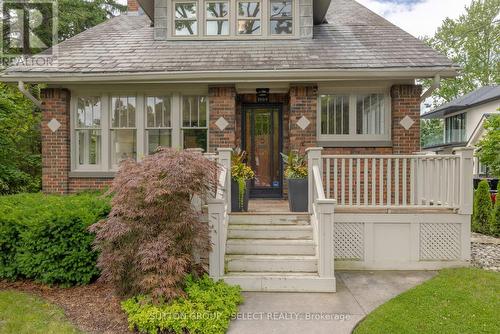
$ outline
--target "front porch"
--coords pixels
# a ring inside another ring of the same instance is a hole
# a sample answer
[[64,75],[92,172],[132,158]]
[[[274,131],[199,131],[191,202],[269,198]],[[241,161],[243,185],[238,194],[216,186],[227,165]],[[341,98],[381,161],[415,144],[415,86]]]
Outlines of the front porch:
[[454,155],[442,156],[409,155],[345,156],[324,155],[321,148],[307,149],[309,172],[309,212],[301,213],[289,212],[287,200],[251,199],[248,213],[230,213],[230,195],[228,188],[231,149],[221,149],[216,157],[223,166],[217,198],[208,202],[208,213],[214,247],[210,255],[210,274],[215,278],[221,278],[230,283],[239,284],[245,291],[275,291],[336,292],[335,270],[433,270],[447,267],[466,266],[470,257],[470,221],[472,197],[472,150],[458,149]]

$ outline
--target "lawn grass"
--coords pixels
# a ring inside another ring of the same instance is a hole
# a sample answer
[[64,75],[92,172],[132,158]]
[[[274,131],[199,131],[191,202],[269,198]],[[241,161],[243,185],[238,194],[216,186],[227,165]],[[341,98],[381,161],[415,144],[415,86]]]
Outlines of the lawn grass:
[[80,333],[75,327],[70,324],[66,318],[62,309],[45,301],[42,299],[22,292],[10,291],[0,291],[0,333],[5,334],[61,334],[73,334]]
[[364,319],[355,330],[354,334],[401,333],[409,334],[414,333],[424,334],[429,333],[500,333],[500,273],[488,272],[484,270],[469,268],[443,270],[434,278],[396,297],[378,308]]

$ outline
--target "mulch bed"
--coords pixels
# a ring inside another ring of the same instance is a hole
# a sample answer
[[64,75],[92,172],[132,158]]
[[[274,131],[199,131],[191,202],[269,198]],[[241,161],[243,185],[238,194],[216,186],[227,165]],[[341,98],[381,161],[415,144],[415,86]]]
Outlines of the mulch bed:
[[500,238],[497,238],[476,233],[472,233],[471,244],[471,262],[473,266],[487,270],[493,271],[500,272]]
[[99,283],[95,283],[90,285],[67,288],[52,287],[28,281],[24,281],[10,282],[0,281],[0,290],[4,290],[8,289],[21,291],[37,295],[54,304],[63,308],[69,320],[82,331],[86,333],[113,334],[130,333],[127,326],[127,319],[120,306],[120,301],[113,293],[112,288],[108,285]]

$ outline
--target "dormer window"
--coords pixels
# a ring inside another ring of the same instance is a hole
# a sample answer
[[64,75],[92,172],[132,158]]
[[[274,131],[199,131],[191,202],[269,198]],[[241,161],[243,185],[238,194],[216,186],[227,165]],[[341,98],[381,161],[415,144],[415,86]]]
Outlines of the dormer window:
[[168,9],[170,24],[168,30],[168,38],[185,40],[190,39],[254,39],[259,38],[270,39],[299,38],[298,24],[299,0],[188,0],[170,0]]

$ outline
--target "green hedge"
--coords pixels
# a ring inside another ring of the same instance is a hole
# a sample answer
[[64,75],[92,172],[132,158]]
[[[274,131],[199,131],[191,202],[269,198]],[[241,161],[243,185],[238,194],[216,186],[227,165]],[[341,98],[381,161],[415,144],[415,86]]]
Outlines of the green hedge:
[[27,278],[50,284],[72,285],[77,284],[87,284],[99,274],[96,264],[97,254],[92,249],[93,235],[87,231],[88,226],[107,216],[110,209],[109,200],[96,193],[89,193],[67,196],[46,195],[39,193],[35,194],[23,194],[0,197],[0,278],[8,279]]
[[232,318],[238,311],[238,305],[242,303],[241,289],[237,286],[231,286],[221,281],[215,282],[207,276],[195,281],[191,276],[187,276],[185,291],[187,298],[180,298],[168,304],[154,304],[149,297],[141,296],[128,299],[122,303],[122,309],[127,313],[130,329],[149,334],[164,333],[189,334],[221,334],[226,332]]

